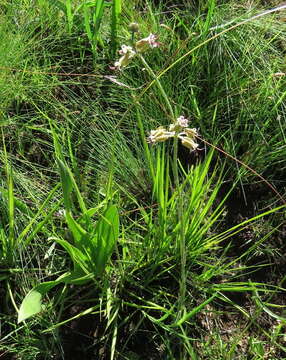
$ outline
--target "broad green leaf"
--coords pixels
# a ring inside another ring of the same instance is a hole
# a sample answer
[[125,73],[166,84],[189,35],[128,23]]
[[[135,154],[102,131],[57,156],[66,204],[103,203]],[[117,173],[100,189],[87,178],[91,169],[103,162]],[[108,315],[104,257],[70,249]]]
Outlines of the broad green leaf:
[[93,43],[94,48],[95,48],[97,44],[97,40],[98,42],[100,38],[99,35],[99,30],[101,23],[102,20],[105,3],[103,0],[97,0],[93,17],[94,29],[93,35],[94,45]]
[[111,23],[111,48],[112,46],[113,55],[115,55],[116,49],[117,35],[118,25],[120,20],[121,8],[121,0],[113,0],[112,4]]
[[85,30],[87,34],[89,41],[92,42],[93,38],[92,32],[90,24],[91,23],[90,18],[91,20],[90,11],[90,10],[88,6],[84,3],[83,6],[84,22]]
[[75,272],[67,272],[62,275],[58,278],[56,280],[42,283],[33,288],[25,297],[20,307],[18,314],[18,323],[19,323],[41,312],[42,310],[42,300],[43,296],[47,294],[52,288],[59,284],[63,283],[67,284],[71,284],[71,283],[80,285],[85,283],[91,279],[92,274],[79,274]]
[[68,28],[70,35],[72,30],[73,25],[73,21],[72,6],[72,1],[70,0],[66,0],[66,12],[68,24]]
[[40,312],[41,312],[42,308],[41,302],[42,298],[42,294],[35,290],[31,290],[25,298],[20,307],[18,315],[18,323],[22,322],[23,321]]
[[46,282],[38,285],[29,292],[25,297],[20,307],[18,314],[18,323],[19,323],[42,311],[42,297],[51,289],[58,284],[57,280],[54,281]]

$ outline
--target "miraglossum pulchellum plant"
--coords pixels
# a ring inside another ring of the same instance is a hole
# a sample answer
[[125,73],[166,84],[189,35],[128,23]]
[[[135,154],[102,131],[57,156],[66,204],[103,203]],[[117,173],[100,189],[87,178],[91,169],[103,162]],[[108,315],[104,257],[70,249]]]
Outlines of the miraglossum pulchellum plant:
[[154,130],[151,130],[150,134],[147,139],[147,142],[151,144],[155,144],[159,142],[163,142],[171,138],[177,138],[181,140],[182,145],[192,150],[197,150],[199,145],[196,141],[196,137],[198,136],[198,132],[196,128],[188,128],[189,120],[183,116],[179,116],[174,123],[170,124],[167,131],[165,127],[161,126]]

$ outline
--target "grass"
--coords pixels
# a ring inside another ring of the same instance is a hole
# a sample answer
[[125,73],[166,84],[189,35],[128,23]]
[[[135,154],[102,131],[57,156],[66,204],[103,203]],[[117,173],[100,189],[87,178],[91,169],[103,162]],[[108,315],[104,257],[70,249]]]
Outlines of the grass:
[[[1,127],[0,230],[1,330],[0,355],[8,359],[75,359],[79,358],[120,359],[286,359],[284,329],[286,320],[284,295],[285,185],[285,40],[284,8],[267,14],[261,2],[203,1],[198,6],[190,2],[136,2],[86,2],[81,6],[75,1],[58,2],[56,7],[44,0],[37,2],[26,0],[0,4],[0,65]],[[151,130],[173,123],[181,115],[188,117],[191,127],[199,129],[199,150],[191,152],[178,141],[169,140],[152,146],[147,144],[146,139]],[[156,32],[161,46],[135,56],[126,68],[117,72],[110,69],[119,57],[115,51],[122,44],[133,45],[128,26],[130,22],[139,22],[139,33],[133,34],[136,41]]]

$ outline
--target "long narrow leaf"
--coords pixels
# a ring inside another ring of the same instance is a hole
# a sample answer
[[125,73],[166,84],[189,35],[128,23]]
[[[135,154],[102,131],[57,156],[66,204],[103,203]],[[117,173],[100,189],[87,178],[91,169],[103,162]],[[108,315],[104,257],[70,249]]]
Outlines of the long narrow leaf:
[[104,0],[97,0],[96,3],[93,19],[94,26],[93,35],[93,42],[92,47],[93,45],[93,50],[95,51],[97,43],[99,40],[99,31],[102,19],[104,8],[105,5]]
[[66,0],[66,11],[68,26],[68,30],[71,35],[73,25],[73,21],[72,6],[72,1],[70,0]]
[[97,224],[96,229],[96,236],[92,239],[93,245],[93,258],[96,264],[97,274],[101,274],[104,270],[107,262],[111,255],[113,250],[119,234],[119,220],[118,211],[115,205],[111,205],[106,211],[102,217]]
[[61,159],[57,158],[57,162],[59,167],[61,178],[64,197],[65,206],[68,211],[71,211],[72,207],[71,196],[72,190],[74,190],[76,194],[79,205],[84,214],[87,210],[83,198],[75,181],[72,173],[68,166]]
[[120,20],[121,10],[121,0],[113,0],[112,6],[111,25],[111,46],[112,54],[115,55],[117,42],[117,37],[118,25]]

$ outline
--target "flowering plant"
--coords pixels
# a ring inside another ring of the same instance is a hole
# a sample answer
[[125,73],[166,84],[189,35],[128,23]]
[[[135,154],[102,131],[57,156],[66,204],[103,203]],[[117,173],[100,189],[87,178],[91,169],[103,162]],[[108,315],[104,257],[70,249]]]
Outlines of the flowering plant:
[[123,45],[121,46],[121,50],[119,50],[119,54],[122,55],[119,60],[114,63],[114,68],[120,70],[128,65],[133,57],[138,53],[143,53],[150,49],[156,48],[160,46],[160,43],[156,41],[158,37],[154,34],[150,33],[148,37],[141,39],[136,42],[135,43],[133,47],[131,46]]
[[196,150],[199,146],[196,140],[197,135],[198,137],[198,132],[196,128],[188,128],[189,120],[183,116],[179,116],[174,123],[170,124],[168,130],[161,126],[155,130],[151,130],[150,134],[147,139],[147,142],[151,144],[155,144],[159,142],[163,142],[168,139],[176,137],[181,140],[182,145],[192,150]]

